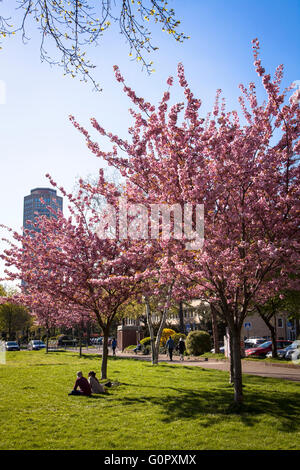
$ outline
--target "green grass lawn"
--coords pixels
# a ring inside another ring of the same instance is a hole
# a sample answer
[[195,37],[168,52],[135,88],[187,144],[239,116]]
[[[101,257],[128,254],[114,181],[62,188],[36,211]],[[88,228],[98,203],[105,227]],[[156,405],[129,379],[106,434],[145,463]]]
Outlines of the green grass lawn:
[[110,358],[108,364],[109,378],[113,381],[119,381],[121,385],[109,391],[108,396],[81,397],[68,395],[74,384],[77,370],[82,370],[86,377],[90,369],[100,373],[100,359],[95,355],[87,355],[80,358],[74,353],[66,352],[23,351],[7,353],[7,364],[0,366],[0,449],[75,449],[134,450],[147,449],[151,450],[254,449],[300,449],[300,385],[294,382],[244,375],[245,402],[241,411],[236,414],[232,409],[233,391],[226,372],[203,369],[198,367],[164,364],[156,366],[144,361],[121,358]]

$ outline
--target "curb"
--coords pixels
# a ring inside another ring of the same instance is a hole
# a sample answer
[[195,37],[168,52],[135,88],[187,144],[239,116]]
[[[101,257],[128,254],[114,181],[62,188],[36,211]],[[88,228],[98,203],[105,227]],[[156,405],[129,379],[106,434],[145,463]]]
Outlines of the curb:
[[[265,362],[260,362],[266,367],[277,367],[286,368],[299,369],[300,371],[300,364],[298,365],[291,363],[285,363],[279,364],[281,363]],[[250,364],[250,363],[254,364],[257,362],[255,361],[251,361],[243,360],[243,362]],[[260,364],[259,362],[258,364]]]

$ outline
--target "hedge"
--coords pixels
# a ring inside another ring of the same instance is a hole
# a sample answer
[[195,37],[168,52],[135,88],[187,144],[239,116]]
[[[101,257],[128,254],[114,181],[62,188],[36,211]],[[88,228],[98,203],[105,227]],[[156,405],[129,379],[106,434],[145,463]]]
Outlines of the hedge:
[[206,352],[210,351],[211,347],[211,340],[210,336],[207,332],[199,330],[194,330],[196,331],[191,331],[188,335],[186,341],[186,347],[187,353],[194,356],[198,356],[203,354]]

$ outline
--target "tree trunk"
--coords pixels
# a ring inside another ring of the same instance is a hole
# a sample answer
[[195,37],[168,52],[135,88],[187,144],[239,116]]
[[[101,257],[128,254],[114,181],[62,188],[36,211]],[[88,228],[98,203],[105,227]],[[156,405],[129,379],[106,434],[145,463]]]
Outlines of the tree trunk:
[[229,382],[230,384],[234,384],[234,365],[233,350],[232,335],[230,331],[229,332],[229,342],[230,360],[230,367]]
[[236,327],[230,332],[231,336],[232,348],[233,372],[234,396],[234,402],[239,405],[243,402],[242,376],[241,350],[240,341],[240,330]]
[[213,337],[215,353],[217,354],[220,352],[219,343],[219,337],[217,321],[217,312],[215,307],[213,306],[215,305],[211,305],[211,309],[212,327]]
[[80,327],[79,332],[79,355],[81,358],[82,354],[82,332]]
[[153,365],[158,363],[158,355],[156,354],[155,341],[154,336],[153,325],[151,315],[150,305],[148,299],[145,299],[146,310],[146,314],[149,331],[150,337],[151,346],[152,362]]
[[46,344],[46,352],[48,355],[49,349],[49,329],[47,328]]
[[183,303],[181,300],[179,303],[179,329],[182,334],[185,334],[184,318],[183,315]]
[[[272,355],[273,359],[278,357],[277,352],[277,344],[276,339],[277,335],[276,328],[276,309],[273,305],[273,308],[271,314],[265,314],[263,313],[263,309],[259,306],[257,304],[256,308],[259,314],[269,329],[271,334],[272,346]],[[274,325],[270,322],[273,317],[274,319]]]
[[296,318],[295,321],[295,328],[296,340],[300,335],[300,323],[299,318]]
[[168,305],[164,307],[160,323],[155,342],[154,341],[154,337],[153,326],[151,316],[150,306],[149,302],[147,298],[145,299],[146,307],[146,311],[147,319],[151,341],[152,359],[152,365],[158,364],[159,355],[160,341],[162,332],[165,325],[168,310],[168,306],[171,298],[173,282],[169,287],[166,304]]
[[107,379],[107,371],[108,351],[108,342],[109,332],[109,328],[105,328],[107,329],[103,330],[103,344],[102,355],[101,374],[101,379]]
[[91,326],[89,320],[86,325],[85,332],[86,330],[86,339],[85,344],[86,342],[86,348],[88,349],[90,343],[91,331]]
[[8,321],[8,340],[13,340],[12,335],[12,317],[11,312],[9,312]]
[[276,315],[272,315],[272,316],[274,319],[274,326],[271,322],[271,319],[269,318],[260,311],[259,313],[266,324],[270,331],[272,343],[272,356],[273,358],[277,358],[278,357],[277,352],[277,344],[276,339],[277,335],[276,328]]
[[[274,326],[270,324],[269,327],[271,335],[272,345],[272,358],[276,358],[278,357],[277,352],[276,331],[276,326]],[[274,318],[275,322],[276,322],[276,317]]]
[[157,334],[155,344],[155,356],[156,362],[155,362],[157,365],[159,356],[160,343],[162,332],[165,326],[168,308],[164,308],[161,318],[161,320]]
[[158,364],[159,360],[159,346],[156,341],[155,341],[153,345],[152,360],[152,364],[154,365]]

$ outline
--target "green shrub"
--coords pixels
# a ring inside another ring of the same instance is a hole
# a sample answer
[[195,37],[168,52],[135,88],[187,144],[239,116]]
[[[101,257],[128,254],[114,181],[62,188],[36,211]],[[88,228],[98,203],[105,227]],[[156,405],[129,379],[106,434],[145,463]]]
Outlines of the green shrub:
[[[147,337],[143,338],[140,342],[141,345],[144,346],[151,346],[151,341],[150,337]],[[157,337],[154,337],[154,341],[156,338]]]
[[132,350],[137,346],[135,345],[130,345],[126,347],[125,350],[128,351]]
[[160,344],[161,346],[165,346],[165,345],[171,335],[171,337],[177,333],[172,329],[168,328],[164,328],[161,335]]
[[181,333],[176,333],[172,335],[172,338],[175,344],[175,349],[177,346],[180,338],[182,338],[185,342],[186,338],[186,335]]
[[149,355],[151,352],[151,346],[149,345],[147,346],[143,346],[142,349],[142,354]]
[[[143,355],[144,354],[147,355],[151,353],[151,339],[150,337],[146,337],[141,340],[140,339],[140,343],[142,347],[141,351]],[[157,337],[154,337],[154,341],[156,338]]]
[[198,356],[203,354],[206,352],[210,351],[211,347],[211,340],[210,336],[207,332],[199,330],[195,330],[197,331],[191,331],[188,335],[186,341],[186,347],[187,353],[194,356]]

